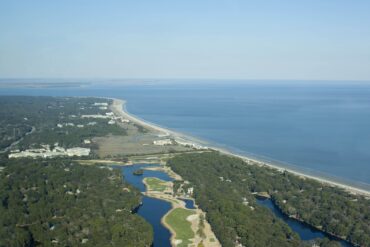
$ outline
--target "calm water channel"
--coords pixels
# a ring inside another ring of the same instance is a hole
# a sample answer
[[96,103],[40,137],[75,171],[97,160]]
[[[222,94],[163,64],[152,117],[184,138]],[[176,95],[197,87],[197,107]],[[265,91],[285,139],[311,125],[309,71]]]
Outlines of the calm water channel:
[[[165,201],[145,196],[143,196],[143,203],[138,209],[137,213],[148,221],[152,225],[154,232],[154,238],[153,247],[171,247],[170,240],[171,234],[168,229],[161,224],[161,219],[171,208],[171,204]],[[294,232],[298,234],[302,240],[311,240],[317,238],[322,238],[326,237],[333,239],[332,237],[301,222],[288,217],[281,212],[273,203],[270,199],[262,199],[256,198],[259,205],[266,207],[272,211],[276,216],[288,224]],[[126,181],[138,189],[143,193],[146,189],[142,179],[149,177],[155,177],[167,181],[172,181],[173,179],[164,172],[160,171],[145,170],[143,175],[139,176],[133,175],[133,172],[138,169],[156,165],[141,164],[132,166],[119,167],[124,175]],[[193,209],[195,208],[193,200],[187,199],[181,199],[186,203],[186,208]],[[350,247],[351,245],[344,241],[340,241],[341,245],[345,247]]]
[[276,216],[281,219],[290,226],[292,230],[298,234],[302,240],[312,240],[318,238],[322,238],[326,237],[332,240],[334,240],[339,241],[342,246],[345,247],[349,247],[353,246],[345,241],[334,238],[331,236],[308,225],[297,220],[291,218],[282,213],[272,201],[271,199],[266,199],[256,198],[258,204],[262,206],[266,207],[271,210],[274,214]]
[[187,209],[196,209],[195,204],[194,206],[194,201],[190,199],[180,199],[185,202],[185,205]]
[[[143,198],[143,204],[138,209],[137,213],[141,216],[152,225],[154,232],[154,236],[153,247],[171,247],[170,240],[171,234],[168,229],[164,227],[161,223],[161,218],[172,208],[170,203],[165,201],[145,196]],[[166,181],[170,181],[173,179],[163,172],[157,171],[145,170],[143,175],[139,176],[132,175],[134,170],[146,167],[154,165],[136,165],[130,166],[120,167],[124,176],[126,181],[138,189],[143,192],[146,190],[143,180],[146,177],[155,177]]]

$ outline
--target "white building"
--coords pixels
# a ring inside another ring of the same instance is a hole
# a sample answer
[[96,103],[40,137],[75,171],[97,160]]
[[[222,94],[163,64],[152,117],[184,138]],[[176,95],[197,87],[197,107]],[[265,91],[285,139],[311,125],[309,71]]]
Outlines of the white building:
[[14,158],[31,157],[35,158],[40,157],[45,158],[61,156],[86,156],[90,154],[90,149],[88,148],[82,148],[78,147],[67,149],[62,148],[64,147],[55,147],[52,151],[48,148],[33,149],[29,149],[24,151],[9,154],[8,158]]
[[162,146],[166,145],[170,145],[172,144],[172,140],[170,139],[164,139],[162,140],[157,140],[153,141],[154,146],[155,145]]
[[98,103],[96,102],[95,101],[94,106],[108,106],[108,103],[104,102],[102,103]]
[[111,118],[107,115],[95,114],[91,115],[81,115],[81,118],[95,118],[104,119]]
[[187,189],[187,194],[192,195],[193,193],[194,188],[192,187],[191,187]]
[[74,147],[76,148],[70,148],[66,150],[67,157],[68,156],[80,156],[78,157],[82,156],[86,156],[90,154],[90,149],[88,148]]

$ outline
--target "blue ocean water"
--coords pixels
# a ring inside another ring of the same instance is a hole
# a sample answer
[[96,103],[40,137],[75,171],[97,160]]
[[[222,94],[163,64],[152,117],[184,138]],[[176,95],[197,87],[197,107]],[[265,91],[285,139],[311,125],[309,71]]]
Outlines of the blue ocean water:
[[188,81],[164,81],[141,84],[97,83],[87,87],[75,88],[46,88],[42,89],[22,88],[0,88],[0,94],[15,95],[99,96],[122,98],[128,101],[127,110],[143,119],[183,133],[191,135],[237,152],[280,163],[304,172],[343,181],[370,190],[370,84],[351,82],[318,82],[222,81],[204,81],[190,80]]

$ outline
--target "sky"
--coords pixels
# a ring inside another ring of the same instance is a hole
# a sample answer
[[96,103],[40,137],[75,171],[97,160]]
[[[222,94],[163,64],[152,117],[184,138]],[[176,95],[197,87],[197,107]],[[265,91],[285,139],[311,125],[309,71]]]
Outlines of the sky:
[[364,0],[210,0],[124,0],[118,1],[104,0],[66,0],[60,1],[38,0],[0,0],[0,78],[174,78],[185,79],[189,78],[226,79],[291,79],[314,80],[370,80],[370,0]]

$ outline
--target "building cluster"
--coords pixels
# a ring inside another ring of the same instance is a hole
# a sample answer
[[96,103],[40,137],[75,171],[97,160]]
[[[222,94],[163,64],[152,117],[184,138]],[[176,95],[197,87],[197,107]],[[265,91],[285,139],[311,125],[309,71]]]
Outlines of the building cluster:
[[187,194],[191,196],[193,195],[194,189],[195,188],[191,187],[187,189]]
[[96,102],[95,101],[94,106],[107,107],[108,105],[108,103],[104,102],[100,103]]
[[108,119],[112,117],[109,115],[95,114],[91,114],[89,115],[81,115],[81,118],[88,118],[103,119]]
[[160,146],[171,145],[173,144],[173,141],[170,139],[164,139],[160,140],[156,140],[152,142],[154,143],[152,144]]
[[[111,125],[116,124],[116,122],[127,123],[131,121],[122,117],[118,117],[112,112],[107,112],[104,114],[97,114],[81,115],[80,118],[84,119],[88,118],[97,119],[107,119],[108,121],[107,123]],[[98,106],[100,110],[107,110],[108,104],[109,103],[104,102],[100,103],[96,102],[92,105],[94,106]],[[58,123],[57,126],[59,128],[68,127],[68,126],[72,127],[76,124],[72,123]],[[96,124],[96,122],[90,122],[86,125],[91,126]],[[79,127],[77,128],[83,128],[84,126],[85,125],[79,124],[75,126]],[[74,117],[72,118],[78,117],[74,115],[70,115],[70,117]]]
[[73,123],[58,123],[57,126],[58,128],[69,127],[73,127],[76,125]]
[[117,121],[123,123],[128,123],[131,121],[122,117],[114,116],[116,115],[112,112],[108,112],[104,114],[106,115],[100,114],[95,114],[85,115],[81,115],[81,118],[87,118],[104,119],[109,119],[108,124],[115,124]]
[[90,153],[90,148],[84,148],[80,147],[68,148],[66,149],[62,147],[58,146],[56,146],[52,149],[51,150],[49,145],[43,145],[43,147],[42,148],[34,149],[28,149],[24,151],[15,150],[7,157],[12,158],[22,158],[26,157],[39,158],[49,158],[61,156],[67,156],[71,157],[76,156],[80,157],[83,156],[88,156]]
[[208,149],[208,147],[197,144],[196,143],[188,142],[176,139],[176,143],[183,146],[188,147],[189,147],[200,150],[203,149]]

